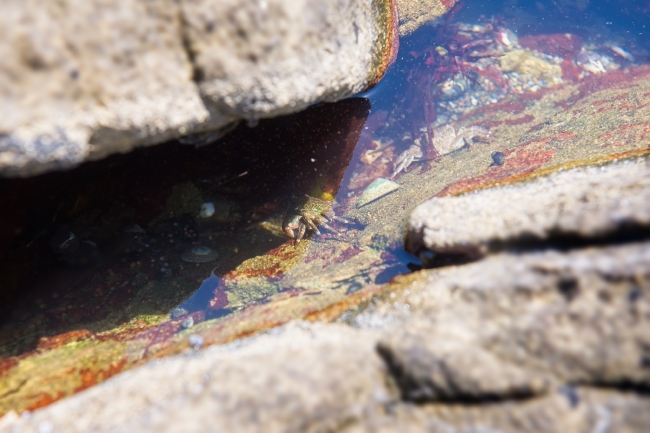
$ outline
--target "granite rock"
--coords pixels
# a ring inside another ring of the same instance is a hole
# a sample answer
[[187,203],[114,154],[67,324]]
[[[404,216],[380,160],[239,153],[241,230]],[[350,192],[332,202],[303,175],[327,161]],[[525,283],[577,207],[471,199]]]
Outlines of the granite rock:
[[143,3],[131,0],[115,3],[102,0],[32,0],[28,2],[12,0],[5,2],[0,20],[0,54],[2,69],[0,76],[0,177],[30,176],[52,170],[67,169],[88,161],[185,136],[210,131],[212,142],[242,119],[252,120],[299,111],[317,102],[342,99],[377,83],[396,54],[398,30],[397,13],[398,3],[403,13],[399,25],[413,28],[448,11],[439,0],[423,2],[415,9],[410,1],[376,0],[353,1],[317,0],[220,1],[206,0],[164,0]]
[[392,296],[353,319],[358,327],[385,329],[378,348],[390,366],[405,399],[416,401],[448,401],[455,402],[526,398],[546,394],[561,386],[579,384],[646,389],[650,384],[648,365],[650,341],[650,243],[639,243],[620,247],[592,248],[566,253],[551,251],[523,255],[499,254],[469,265],[426,271],[399,279]]

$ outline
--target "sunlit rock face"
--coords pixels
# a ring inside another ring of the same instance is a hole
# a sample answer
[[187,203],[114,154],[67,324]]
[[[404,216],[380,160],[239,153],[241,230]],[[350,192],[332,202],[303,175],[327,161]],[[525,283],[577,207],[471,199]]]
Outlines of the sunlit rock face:
[[[29,176],[51,170],[71,168],[83,162],[207,130],[228,131],[228,126],[241,119],[256,119],[299,111],[316,102],[342,99],[375,84],[383,75],[397,48],[397,5],[391,0],[338,1],[326,0],[213,1],[199,0],[112,3],[74,0],[25,2],[12,0],[4,5],[0,23],[2,70],[0,77],[0,176]],[[434,13],[441,14],[447,9],[438,7]]]

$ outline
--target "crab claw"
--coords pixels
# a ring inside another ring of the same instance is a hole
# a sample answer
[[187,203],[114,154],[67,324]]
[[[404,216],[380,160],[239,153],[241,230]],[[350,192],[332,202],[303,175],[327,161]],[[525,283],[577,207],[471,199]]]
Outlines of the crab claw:
[[295,239],[295,237],[293,229],[289,227],[285,227],[283,230],[286,235],[292,239]]

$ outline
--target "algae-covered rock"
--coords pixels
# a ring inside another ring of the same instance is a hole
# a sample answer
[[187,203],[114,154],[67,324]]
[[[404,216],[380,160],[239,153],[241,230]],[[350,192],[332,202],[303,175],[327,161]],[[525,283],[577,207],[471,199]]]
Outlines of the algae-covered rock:
[[503,72],[516,72],[533,76],[538,79],[542,79],[552,83],[561,82],[562,72],[560,65],[552,64],[537,57],[531,51],[525,50],[513,50],[500,57],[501,67]]

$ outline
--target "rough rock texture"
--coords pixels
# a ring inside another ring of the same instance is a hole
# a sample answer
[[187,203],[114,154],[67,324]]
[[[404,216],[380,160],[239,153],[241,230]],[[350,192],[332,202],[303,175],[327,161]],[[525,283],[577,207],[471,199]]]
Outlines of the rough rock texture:
[[336,100],[361,91],[381,75],[382,55],[391,49],[391,1],[292,1],[278,0],[266,2],[232,0],[215,2],[210,0],[185,0],[182,5],[187,41],[196,70],[202,95],[236,117],[257,118],[293,112],[315,102]]
[[404,396],[411,400],[479,400],[489,398],[514,398],[545,393],[563,384],[596,384],[612,386],[627,385],[647,389],[650,385],[650,373],[648,369],[650,341],[650,243],[603,249],[589,249],[570,253],[548,252],[519,256],[506,254],[492,257],[471,265],[426,274],[427,278],[416,281],[406,297],[395,302],[409,305],[410,313],[401,326],[394,324],[379,344],[379,349],[394,371]]
[[399,33],[403,36],[411,33],[423,24],[440,17],[453,7],[457,0],[398,0],[399,12]]
[[[142,145],[182,135],[183,131],[208,120],[209,115],[192,80],[192,67],[180,37],[182,26],[179,5],[171,1],[143,2],[133,1],[116,2],[96,1],[29,1],[12,0],[3,4],[3,12],[0,17],[0,60],[3,72],[0,77],[0,174],[10,176],[35,174],[50,169],[71,167],[87,159],[97,159],[111,153],[128,151],[137,143]],[[224,116],[214,120],[214,126],[223,125],[231,120]]]
[[648,232],[650,228],[650,161],[640,160],[599,167],[581,168],[555,174],[523,184],[517,184],[479,191],[461,196],[434,198],[417,207],[410,217],[406,246],[409,251],[416,254],[425,249],[438,253],[460,254],[475,257],[510,246],[542,242],[563,237],[599,239],[632,232]]
[[293,323],[264,335],[234,344],[192,352],[148,364],[115,377],[105,383],[20,418],[10,413],[0,424],[2,432],[35,431],[203,431],[206,425],[217,431],[467,432],[472,431],[535,432],[592,431],[643,432],[650,428],[650,400],[642,392],[650,383],[648,368],[650,340],[650,243],[576,251],[568,254],[550,252],[520,256],[501,254],[471,265],[425,271],[400,278],[363,310],[347,318],[360,330],[338,324]]
[[200,131],[222,128],[238,119],[267,117],[300,110],[315,102],[336,100],[361,91],[381,78],[394,51],[394,6],[389,0],[342,1],[326,0],[217,1],[197,0],[143,2],[131,1],[115,3],[102,0],[10,1],[4,5],[0,23],[0,64],[3,72],[0,76],[0,176],[23,176],[74,166],[82,162]]
[[359,420],[395,397],[384,382],[385,367],[373,349],[374,340],[370,331],[362,333],[343,326],[315,326],[294,324],[268,335],[253,339],[248,342],[213,348],[148,364],[36,413],[28,420],[13,424],[13,431],[42,431],[44,425],[52,431],[82,432],[93,431],[163,431],[203,432],[208,425],[211,431],[317,432],[332,431]]

